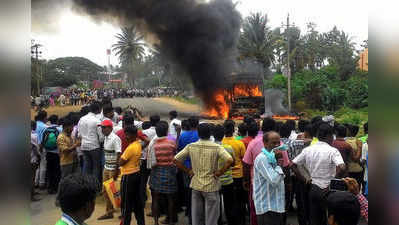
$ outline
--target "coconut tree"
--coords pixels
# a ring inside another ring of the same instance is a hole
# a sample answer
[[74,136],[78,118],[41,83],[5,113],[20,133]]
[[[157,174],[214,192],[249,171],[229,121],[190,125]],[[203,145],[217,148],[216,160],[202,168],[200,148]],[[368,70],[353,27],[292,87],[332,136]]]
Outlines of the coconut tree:
[[143,41],[143,36],[138,31],[134,25],[129,27],[125,27],[121,28],[121,32],[114,36],[118,39],[117,43],[112,46],[112,50],[116,53],[114,54],[119,57],[119,61],[124,69],[125,68],[129,75],[130,80],[134,85],[134,69],[136,65],[141,62],[145,53],[145,44]]

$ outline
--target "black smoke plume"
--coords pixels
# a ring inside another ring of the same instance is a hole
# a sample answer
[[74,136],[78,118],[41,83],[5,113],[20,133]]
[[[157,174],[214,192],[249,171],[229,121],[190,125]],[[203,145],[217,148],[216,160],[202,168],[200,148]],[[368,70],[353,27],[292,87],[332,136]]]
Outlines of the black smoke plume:
[[241,23],[241,17],[231,0],[214,0],[208,3],[201,3],[191,0],[73,0],[75,6],[78,11],[89,15],[96,20],[117,23],[123,26],[131,24],[137,24],[142,33],[154,35],[158,41],[159,46],[169,58],[175,62],[190,75],[196,94],[202,98],[206,106],[214,105],[213,93],[223,86],[224,78],[231,73],[236,54],[236,47],[239,35]]

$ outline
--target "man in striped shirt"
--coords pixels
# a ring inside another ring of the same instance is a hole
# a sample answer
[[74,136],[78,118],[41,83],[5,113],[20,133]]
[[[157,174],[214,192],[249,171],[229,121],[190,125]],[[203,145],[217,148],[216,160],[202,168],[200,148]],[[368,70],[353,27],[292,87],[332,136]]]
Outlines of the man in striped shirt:
[[283,223],[285,210],[285,198],[284,175],[282,168],[283,160],[282,162],[280,154],[278,158],[272,150],[280,145],[280,135],[274,131],[265,133],[263,137],[264,147],[261,152],[256,158],[254,164],[254,177],[253,196],[257,218],[258,225],[279,225]]
[[[192,225],[202,225],[204,220],[206,225],[216,225],[220,214],[220,200],[219,191],[221,186],[219,177],[224,174],[231,165],[233,161],[233,159],[223,147],[210,141],[211,132],[209,124],[203,123],[198,126],[199,141],[188,145],[180,152],[176,155],[174,161],[178,168],[189,174],[192,177],[190,186],[192,189]],[[182,162],[189,156],[191,160],[192,169],[188,169]],[[221,158],[226,161],[222,169],[218,169],[218,159]]]

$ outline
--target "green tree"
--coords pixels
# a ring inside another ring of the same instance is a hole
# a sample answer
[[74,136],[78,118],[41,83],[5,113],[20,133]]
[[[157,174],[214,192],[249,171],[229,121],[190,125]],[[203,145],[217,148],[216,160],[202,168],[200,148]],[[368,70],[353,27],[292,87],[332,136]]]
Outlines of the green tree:
[[258,12],[259,13],[254,13],[249,16],[244,20],[242,33],[241,32],[238,48],[240,55],[240,59],[245,59],[254,60],[261,64],[266,70],[274,63],[275,59],[275,55],[274,51],[275,47],[275,38],[272,31],[268,25],[268,18],[266,14],[264,15]]
[[121,32],[116,35],[118,42],[112,46],[112,50],[116,52],[115,54],[119,57],[119,60],[121,64],[125,69],[129,76],[129,80],[131,84],[134,84],[134,69],[138,64],[142,62],[145,51],[145,44],[143,41],[143,37],[138,31],[134,25],[129,27],[122,27]]

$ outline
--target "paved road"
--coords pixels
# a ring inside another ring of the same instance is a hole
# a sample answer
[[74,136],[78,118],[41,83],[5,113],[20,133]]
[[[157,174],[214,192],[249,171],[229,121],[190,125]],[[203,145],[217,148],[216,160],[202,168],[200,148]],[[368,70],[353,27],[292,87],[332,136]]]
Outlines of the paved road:
[[168,98],[148,98],[138,97],[136,98],[129,98],[119,99],[113,100],[113,105],[114,107],[118,106],[124,108],[130,106],[136,107],[140,110],[147,116],[153,114],[153,113],[158,114],[163,117],[167,117],[170,111],[175,110],[183,117],[187,117],[191,115],[199,115],[200,111],[200,107],[196,105],[188,104],[179,102],[175,100]]

